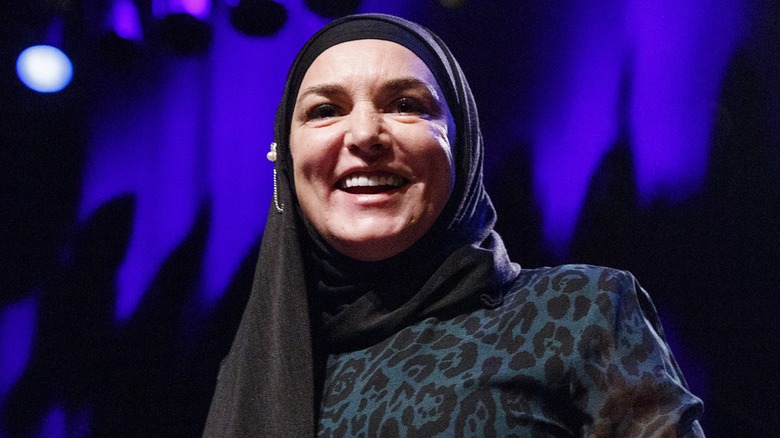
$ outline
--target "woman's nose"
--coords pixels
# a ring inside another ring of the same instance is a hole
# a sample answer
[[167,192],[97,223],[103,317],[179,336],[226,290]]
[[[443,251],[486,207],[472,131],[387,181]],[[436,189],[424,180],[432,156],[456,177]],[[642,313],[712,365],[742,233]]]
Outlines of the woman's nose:
[[375,153],[383,151],[389,144],[386,138],[387,134],[384,130],[384,124],[381,114],[373,108],[355,107],[349,115],[349,130],[345,137],[346,146],[367,153]]

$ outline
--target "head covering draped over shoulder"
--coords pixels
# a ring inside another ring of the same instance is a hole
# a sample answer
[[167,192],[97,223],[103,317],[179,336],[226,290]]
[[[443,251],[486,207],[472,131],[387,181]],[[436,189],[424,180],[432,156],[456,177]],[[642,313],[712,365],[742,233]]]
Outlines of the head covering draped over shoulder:
[[[485,306],[499,306],[503,289],[517,276],[520,267],[510,262],[499,236],[493,230],[496,215],[482,183],[483,146],[474,99],[461,69],[444,43],[427,29],[403,19],[381,14],[347,16],[327,24],[306,43],[291,67],[275,120],[275,139],[277,143],[278,203],[284,206],[281,213],[272,205],[269,211],[251,294],[230,352],[222,364],[203,436],[313,436],[316,432],[323,357],[329,353],[364,348],[382,340],[409,325],[428,317],[447,317]],[[442,89],[456,126],[456,142],[452,146],[455,170],[455,183],[452,195],[433,227],[414,246],[385,261],[363,262],[346,258],[328,246],[305,219],[296,201],[289,143],[291,121],[300,84],[311,63],[326,49],[340,43],[361,39],[377,39],[395,42],[411,50],[428,66]]]

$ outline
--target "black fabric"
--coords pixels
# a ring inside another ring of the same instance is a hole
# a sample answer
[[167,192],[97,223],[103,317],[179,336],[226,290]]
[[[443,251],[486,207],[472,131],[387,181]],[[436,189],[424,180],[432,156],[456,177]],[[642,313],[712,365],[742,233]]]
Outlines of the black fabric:
[[[462,71],[444,44],[434,35],[418,25],[399,18],[380,14],[348,16],[330,23],[312,37],[293,62],[275,121],[275,139],[277,143],[278,199],[284,210],[280,214],[272,203],[267,219],[253,289],[234,342],[221,368],[204,436],[311,436],[315,435],[320,380],[317,367],[327,352],[348,350],[377,342],[410,324],[428,316],[445,316],[482,306],[497,306],[501,301],[501,290],[519,273],[519,267],[509,261],[500,238],[493,230],[495,212],[482,184],[483,147],[475,103]],[[389,260],[371,263],[352,260],[333,251],[306,223],[295,200],[292,165],[288,142],[291,118],[300,83],[311,62],[328,47],[354,39],[384,39],[406,46],[423,60],[440,83],[456,125],[456,139],[453,149],[456,182],[450,200],[430,231],[412,247]]]
[[452,251],[434,251],[435,247],[412,248],[387,263],[367,263],[346,259],[342,256],[317,258],[308,265],[314,264],[309,271],[318,282],[309,288],[314,291],[312,298],[321,317],[322,328],[317,340],[326,353],[339,352],[364,348],[384,339],[404,327],[429,316],[440,316],[465,312],[481,307],[493,307],[500,304],[505,281],[517,271],[512,265],[497,266],[494,254],[504,252],[503,243],[491,234],[480,246],[465,245]]

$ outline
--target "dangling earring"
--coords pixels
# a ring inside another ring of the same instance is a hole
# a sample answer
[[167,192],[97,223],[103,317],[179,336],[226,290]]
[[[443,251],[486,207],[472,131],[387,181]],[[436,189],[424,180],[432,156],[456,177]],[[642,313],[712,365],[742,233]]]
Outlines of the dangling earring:
[[273,198],[275,207],[278,212],[282,214],[284,205],[279,203],[278,198],[277,171],[275,163],[277,159],[277,143],[273,141],[270,145],[270,150],[266,156],[268,160],[274,163],[273,172]]

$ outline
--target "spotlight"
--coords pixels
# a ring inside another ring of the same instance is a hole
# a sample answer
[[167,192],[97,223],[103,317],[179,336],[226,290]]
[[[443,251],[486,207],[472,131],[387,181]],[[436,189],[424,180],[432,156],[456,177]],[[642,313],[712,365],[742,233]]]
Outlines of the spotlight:
[[356,13],[361,1],[359,0],[306,0],[305,3],[310,10],[323,17],[335,18]]
[[42,93],[52,93],[62,91],[70,82],[73,75],[73,69],[71,61],[62,51],[55,47],[46,45],[36,45],[28,48],[21,52],[16,62],[17,74],[24,84],[33,90]]
[[230,21],[234,28],[249,36],[269,36],[274,34],[280,30],[285,24],[288,18],[288,14],[286,8],[275,1],[267,0],[240,0],[238,5],[230,8]]
[[125,40],[139,42],[142,38],[142,27],[137,8],[132,0],[114,0],[111,10],[109,14],[107,27],[117,36]]
[[210,12],[211,0],[152,0],[152,11],[154,16],[158,18],[162,18],[169,14],[187,14],[201,20],[206,20]]

